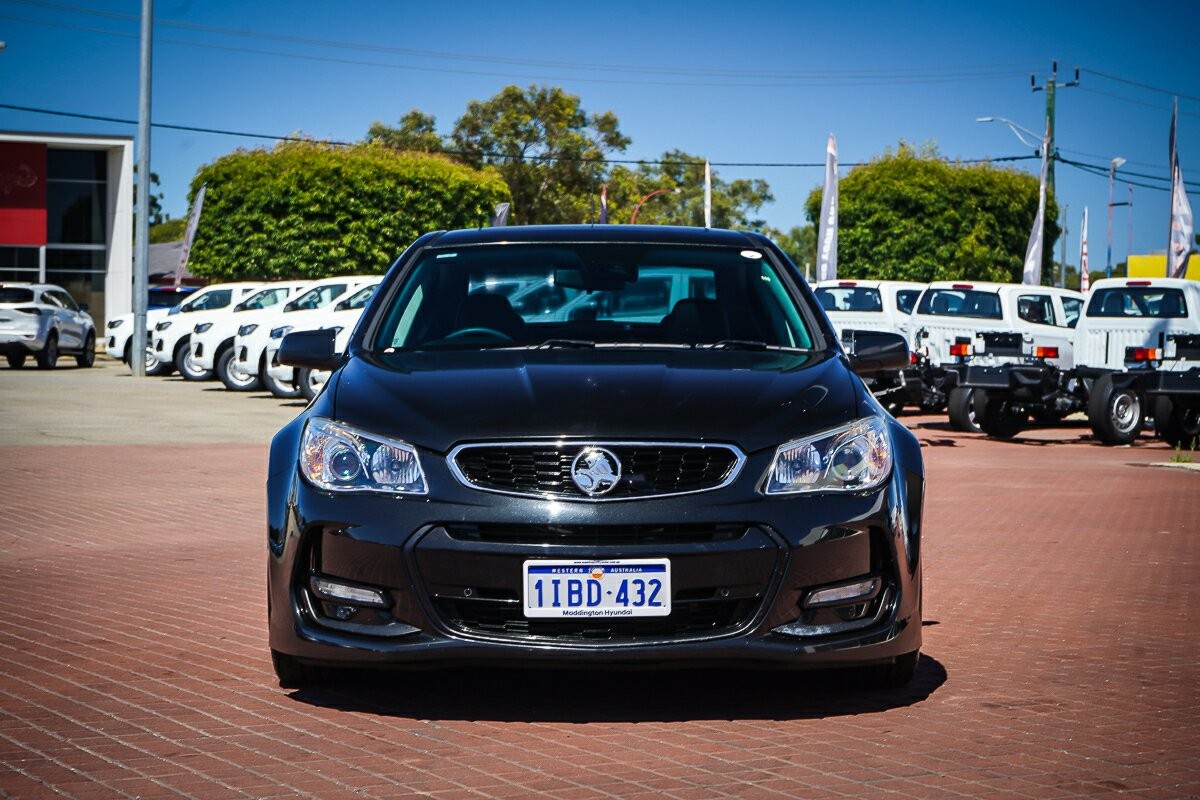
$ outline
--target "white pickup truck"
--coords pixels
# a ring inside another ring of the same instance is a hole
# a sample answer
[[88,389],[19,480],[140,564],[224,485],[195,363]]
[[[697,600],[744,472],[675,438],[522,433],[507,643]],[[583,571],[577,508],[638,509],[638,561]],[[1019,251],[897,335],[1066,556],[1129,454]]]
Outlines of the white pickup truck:
[[986,433],[998,437],[1012,437],[1028,424],[1029,417],[1044,418],[1051,411],[1057,414],[1086,411],[1094,436],[1103,443],[1122,444],[1133,441],[1152,417],[1156,434],[1174,446],[1196,448],[1200,433],[1200,283],[1181,279],[1155,278],[1111,278],[1093,283],[1086,308],[1076,328],[1073,369],[1057,372],[1033,365],[1009,368],[1013,375],[1008,387],[988,388],[976,404]]
[[975,389],[997,385],[995,371],[1006,365],[1037,359],[1060,369],[1069,369],[1072,363],[1074,326],[1079,317],[1085,299],[1081,293],[1056,287],[971,281],[943,281],[931,283],[922,294],[909,321],[909,343],[919,362],[927,410],[946,405],[953,428],[980,431],[979,405],[975,397]]
[[[909,318],[926,283],[885,280],[832,279],[813,283],[814,293],[840,337],[844,338],[847,330],[877,330],[898,333],[907,337]],[[922,386],[916,368],[873,374],[866,383],[882,405],[895,416],[906,406],[921,406],[923,397]]]

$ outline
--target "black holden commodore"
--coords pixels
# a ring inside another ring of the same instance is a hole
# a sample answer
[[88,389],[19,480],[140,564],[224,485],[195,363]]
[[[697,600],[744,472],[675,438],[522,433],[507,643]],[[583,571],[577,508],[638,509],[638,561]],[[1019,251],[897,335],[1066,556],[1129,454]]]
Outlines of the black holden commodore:
[[925,475],[918,441],[878,405],[857,374],[907,365],[907,348],[899,335],[859,331],[840,341],[798,270],[770,240],[752,233],[702,229],[611,225],[495,228],[425,234],[398,257],[342,353],[334,353],[334,330],[288,334],[279,353],[284,363],[334,371],[320,395],[272,440],[268,480],[269,634],[274,666],[283,687],[314,682],[334,666],[390,667],[470,663],[562,667],[733,665],[794,668],[855,667],[868,683],[895,686],[913,676],[921,641],[921,519]]

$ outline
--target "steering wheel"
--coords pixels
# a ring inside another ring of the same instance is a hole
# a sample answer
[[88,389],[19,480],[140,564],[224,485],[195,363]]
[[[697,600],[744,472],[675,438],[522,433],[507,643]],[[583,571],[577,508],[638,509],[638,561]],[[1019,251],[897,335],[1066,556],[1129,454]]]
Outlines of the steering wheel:
[[487,327],[468,327],[456,331],[444,337],[444,340],[448,341],[472,337],[484,337],[506,342],[510,342],[514,341],[513,337],[499,330]]

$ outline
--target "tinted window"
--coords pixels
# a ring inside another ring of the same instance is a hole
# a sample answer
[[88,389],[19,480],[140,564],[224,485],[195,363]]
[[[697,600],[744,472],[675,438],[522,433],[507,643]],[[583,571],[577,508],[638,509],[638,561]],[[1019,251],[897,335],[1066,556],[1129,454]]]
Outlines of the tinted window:
[[704,247],[610,244],[561,244],[553,245],[501,245],[426,251],[382,314],[376,348],[391,349],[511,347],[567,340],[597,344],[688,345],[735,339],[789,347],[811,347],[812,338],[781,275],[760,253]]
[[378,284],[373,284],[359,290],[350,297],[339,302],[338,309],[351,310],[363,309],[375,293],[378,288]]
[[1077,298],[1065,297],[1062,300],[1066,324],[1069,327],[1074,328],[1082,311],[1083,301]]
[[992,319],[1003,319],[998,294],[979,290],[963,289],[930,289],[923,294],[919,304],[918,313],[930,315]]
[[24,288],[8,287],[0,287],[0,303],[27,303],[32,302],[34,298],[34,294],[32,290]]
[[1186,302],[1182,290],[1173,288],[1139,287],[1116,287],[1099,290],[1093,293],[1087,308],[1087,315],[1094,317],[1142,317],[1165,318],[1185,318],[1187,314]]
[[289,292],[288,287],[276,287],[259,291],[237,304],[234,310],[258,310],[273,306],[285,300]]
[[232,301],[232,289],[216,289],[202,295],[198,295],[183,304],[181,311],[196,311],[217,309],[227,307]]
[[309,310],[321,308],[346,291],[348,284],[344,283],[335,283],[312,288],[286,304],[284,311]]
[[1022,320],[1036,324],[1054,324],[1054,316],[1052,298],[1048,295],[1023,295],[1018,297],[1017,306],[1018,317]]
[[177,292],[172,289],[156,290],[151,288],[148,292],[148,308],[167,308],[175,306],[188,297],[189,292]]
[[921,293],[920,289],[910,289],[906,290],[899,290],[896,297],[897,307],[903,314],[911,314]]
[[815,292],[824,309],[830,311],[883,312],[883,306],[880,293],[877,289],[861,287],[830,287],[819,287]]

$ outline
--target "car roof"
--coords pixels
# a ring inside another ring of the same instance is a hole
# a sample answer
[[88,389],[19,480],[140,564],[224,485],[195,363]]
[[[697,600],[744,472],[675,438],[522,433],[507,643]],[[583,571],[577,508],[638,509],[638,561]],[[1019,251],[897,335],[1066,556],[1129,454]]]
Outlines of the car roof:
[[534,243],[577,243],[584,242],[607,243],[692,244],[720,246],[761,246],[765,239],[750,232],[675,226],[605,224],[601,225],[548,225],[508,226],[435,232],[425,245],[437,247],[450,247],[485,244]]
[[968,289],[992,291],[1044,291],[1073,296],[1082,297],[1081,293],[1075,290],[1053,286],[982,281],[966,279],[952,280],[931,282],[928,287],[930,290],[941,289]]

